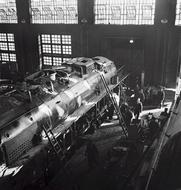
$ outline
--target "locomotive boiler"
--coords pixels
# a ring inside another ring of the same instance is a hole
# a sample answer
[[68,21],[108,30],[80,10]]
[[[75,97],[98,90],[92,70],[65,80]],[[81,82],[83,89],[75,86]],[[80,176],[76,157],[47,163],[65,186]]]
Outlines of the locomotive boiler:
[[[63,64],[60,68],[52,69],[45,69],[35,73],[27,77],[23,80],[15,82],[17,84],[12,84],[10,90],[0,94],[0,185],[4,189],[25,189],[38,180],[42,180],[48,174],[55,172],[60,160],[63,162],[65,161],[69,152],[77,142],[77,138],[84,134],[88,130],[92,129],[102,123],[109,109],[109,99],[100,76],[100,72],[104,77],[106,82],[111,90],[115,89],[118,83],[117,72],[115,65],[112,61],[103,57],[85,58],[75,58]],[[52,144],[53,140],[57,142]]]

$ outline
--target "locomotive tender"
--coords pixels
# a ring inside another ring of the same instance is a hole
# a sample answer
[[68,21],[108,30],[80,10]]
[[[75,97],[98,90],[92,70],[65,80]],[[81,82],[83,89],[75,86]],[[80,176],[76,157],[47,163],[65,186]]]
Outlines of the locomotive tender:
[[54,69],[45,69],[26,77],[24,81],[17,82],[10,91],[0,95],[0,186],[4,189],[26,189],[30,183],[33,183],[49,172],[50,173],[56,171],[58,160],[42,127],[50,128],[53,134],[56,138],[61,148],[59,155],[60,160],[64,160],[70,149],[75,145],[77,138],[85,133],[89,129],[101,124],[105,118],[106,113],[109,109],[109,99],[104,86],[101,80],[100,73],[103,75],[110,89],[112,90],[117,87],[118,81],[116,68],[113,62],[108,59],[103,57],[85,58],[75,58],[63,64],[60,68]]

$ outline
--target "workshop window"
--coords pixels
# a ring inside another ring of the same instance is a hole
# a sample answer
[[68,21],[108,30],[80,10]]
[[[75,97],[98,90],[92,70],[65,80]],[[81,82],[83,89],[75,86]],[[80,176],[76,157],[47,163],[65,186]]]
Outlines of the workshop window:
[[15,43],[14,40],[14,34],[8,33],[9,34],[5,33],[0,33],[0,52],[1,64],[11,63],[11,62],[15,63],[16,61]]
[[39,49],[40,61],[41,67],[43,67],[60,66],[62,63],[67,61],[71,59],[72,53],[72,44],[71,35],[60,35],[44,34],[40,34],[38,40],[39,38]]
[[78,22],[78,9],[77,0],[31,0],[31,9],[30,13],[32,18],[32,23],[47,24],[63,23],[64,24],[77,24]]
[[15,0],[0,0],[0,23],[17,23],[17,15],[16,4]]
[[95,0],[94,10],[95,16],[95,24],[109,24],[128,25],[150,25],[154,24],[155,10],[155,0]]
[[181,0],[177,0],[176,10],[176,14],[175,25],[181,25]]
[[17,62],[16,58],[15,43],[14,38],[14,34],[10,33],[0,33],[0,78],[8,78],[10,74],[10,73],[15,72],[19,71],[18,70]]

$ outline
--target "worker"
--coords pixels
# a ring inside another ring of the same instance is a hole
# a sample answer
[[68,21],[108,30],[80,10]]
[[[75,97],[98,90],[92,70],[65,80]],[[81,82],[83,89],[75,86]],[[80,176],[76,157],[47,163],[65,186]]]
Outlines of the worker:
[[97,148],[94,143],[90,140],[89,139],[86,145],[86,149],[85,154],[87,158],[89,169],[91,169],[95,167],[97,164],[98,166],[99,160],[99,153]]
[[123,103],[122,103],[120,107],[120,111],[124,118],[125,112],[126,114],[126,109],[128,106],[129,105],[125,102]]
[[181,96],[181,90],[179,94],[177,97],[175,107],[177,108],[180,102]]
[[156,137],[157,137],[159,130],[159,124],[158,119],[153,116],[152,117],[149,123],[149,127],[148,125],[150,132],[150,140],[152,140]]
[[163,112],[162,111],[159,117],[161,128],[163,127],[169,117],[170,114],[168,112],[168,108],[165,108]]
[[168,118],[169,117],[168,108],[165,108],[163,112],[161,112],[160,116],[164,116]]
[[142,102],[141,102],[140,98],[138,98],[136,103],[134,107],[134,115],[136,120],[138,120],[141,112],[142,112],[143,108]]
[[111,102],[108,106],[107,115],[110,121],[111,120],[113,119],[114,111],[114,107],[112,103]]
[[164,107],[165,93],[163,89],[162,87],[158,92],[157,95],[158,102],[160,109],[163,105]]
[[125,109],[124,120],[127,127],[129,127],[133,118],[133,114],[128,105]]
[[142,103],[146,102],[145,101],[145,95],[143,89],[140,89],[138,95]]

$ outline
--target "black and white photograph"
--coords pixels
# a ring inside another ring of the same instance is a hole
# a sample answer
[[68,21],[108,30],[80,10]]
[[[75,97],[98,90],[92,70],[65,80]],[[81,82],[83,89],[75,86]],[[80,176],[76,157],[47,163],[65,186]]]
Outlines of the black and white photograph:
[[181,0],[0,0],[0,190],[181,190]]

